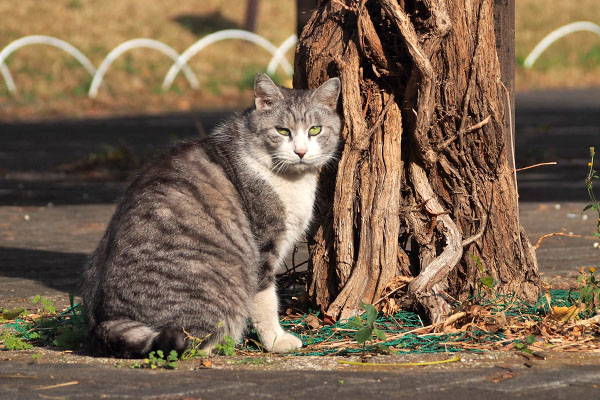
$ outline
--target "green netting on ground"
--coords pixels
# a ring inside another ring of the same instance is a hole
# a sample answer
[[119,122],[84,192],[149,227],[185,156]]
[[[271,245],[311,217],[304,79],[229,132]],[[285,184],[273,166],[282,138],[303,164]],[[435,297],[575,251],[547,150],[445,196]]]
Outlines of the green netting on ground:
[[6,324],[0,326],[3,330],[7,329],[11,331],[18,337],[43,345],[50,344],[69,349],[79,349],[83,344],[87,330],[87,323],[82,311],[82,304],[73,304],[62,312],[49,316],[38,319],[33,322],[25,320],[21,318],[16,318],[14,322]]
[[[376,320],[375,326],[385,332],[388,340],[382,344],[393,347],[396,351],[410,353],[429,353],[462,351],[465,347],[458,345],[466,342],[485,345],[499,344],[503,345],[512,343],[515,339],[509,339],[501,332],[493,333],[478,329],[455,333],[433,333],[419,334],[410,332],[424,326],[418,314],[401,310],[390,318],[381,316]],[[307,314],[295,320],[285,320],[281,322],[284,329],[298,333],[303,342],[303,350],[293,353],[298,356],[319,355],[342,355],[362,352],[362,348],[358,347],[353,343],[355,330],[346,328],[347,321],[340,321],[332,325],[325,326],[318,330],[310,330],[304,321]],[[511,295],[495,295],[493,299],[479,298],[475,302],[493,312],[503,312],[507,317],[511,316],[523,321],[526,320],[539,321],[547,314],[551,306],[572,306],[578,295],[565,290],[552,290],[550,294],[552,303],[549,305],[543,294],[535,304],[530,304],[515,298]]]
[[[376,327],[385,332],[388,339],[381,344],[392,347],[396,351],[406,353],[422,353],[455,352],[464,350],[464,344],[485,345],[505,346],[518,339],[508,338],[501,332],[493,333],[474,327],[468,331],[453,333],[418,333],[414,331],[425,326],[418,314],[406,311],[399,311],[391,317],[379,316],[375,323]],[[346,327],[348,321],[342,321],[316,329],[311,329],[304,320],[310,314],[305,314],[295,319],[284,318],[281,322],[284,329],[298,334],[303,342],[303,348],[292,355],[303,356],[343,355],[362,352],[362,348],[357,345],[354,337],[356,330]],[[51,317],[44,318],[34,323],[19,319],[14,322],[2,325],[2,329],[10,329],[18,336],[28,340],[65,345],[71,344],[75,349],[78,342],[83,342],[86,329],[85,322],[79,305],[74,305],[63,312]],[[564,290],[550,290],[551,305],[543,294],[535,304],[529,304],[509,295],[494,295],[493,299],[482,297],[471,300],[473,304],[477,304],[494,313],[502,312],[508,317],[513,317],[520,321],[540,321],[548,312],[551,306],[569,307],[576,302],[577,293]],[[252,352],[260,352],[254,341],[247,341],[242,350]],[[57,343],[57,337],[62,339]]]

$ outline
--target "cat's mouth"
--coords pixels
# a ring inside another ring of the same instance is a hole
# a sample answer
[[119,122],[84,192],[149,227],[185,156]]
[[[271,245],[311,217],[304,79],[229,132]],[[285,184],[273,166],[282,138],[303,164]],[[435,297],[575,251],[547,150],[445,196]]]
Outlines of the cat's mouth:
[[277,161],[272,169],[275,173],[286,174],[293,173],[291,174],[307,172],[318,169],[318,165],[315,165],[314,160],[309,160],[302,158],[303,159],[289,160],[291,159],[281,160],[278,164]]

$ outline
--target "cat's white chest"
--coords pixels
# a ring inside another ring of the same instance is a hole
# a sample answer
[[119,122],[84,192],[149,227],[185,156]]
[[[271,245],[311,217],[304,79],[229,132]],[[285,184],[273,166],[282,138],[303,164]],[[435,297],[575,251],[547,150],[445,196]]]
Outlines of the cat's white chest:
[[312,218],[316,190],[317,180],[316,175],[311,174],[307,174],[293,180],[289,180],[276,174],[270,182],[273,188],[278,195],[285,209],[285,231],[281,238],[279,245],[279,262],[277,268],[281,266],[285,257],[289,254],[295,244],[300,240],[307,229]]
[[317,182],[317,178],[315,174],[309,173],[303,174],[292,178],[280,175],[263,166],[254,159],[246,158],[246,164],[254,173],[265,181],[273,190],[278,197],[284,208],[284,230],[277,240],[278,258],[275,267],[276,271],[283,266],[283,261],[306,231],[312,218]]

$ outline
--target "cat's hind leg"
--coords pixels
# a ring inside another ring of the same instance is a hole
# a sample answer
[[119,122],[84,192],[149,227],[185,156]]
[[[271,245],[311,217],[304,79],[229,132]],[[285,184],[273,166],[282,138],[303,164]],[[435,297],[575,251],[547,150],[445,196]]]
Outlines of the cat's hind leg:
[[269,351],[283,353],[302,347],[302,341],[294,335],[283,330],[279,322],[278,306],[279,306],[275,285],[272,282],[267,288],[257,293],[254,297],[252,306],[251,317],[254,326],[258,332],[262,345]]

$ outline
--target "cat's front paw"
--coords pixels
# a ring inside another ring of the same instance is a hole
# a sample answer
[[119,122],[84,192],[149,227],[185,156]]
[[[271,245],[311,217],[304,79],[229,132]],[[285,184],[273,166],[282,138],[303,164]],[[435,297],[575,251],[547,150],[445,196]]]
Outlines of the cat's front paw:
[[275,340],[270,349],[267,349],[272,352],[283,353],[291,351],[302,347],[302,342],[299,338],[294,335],[290,333],[284,332],[283,335],[276,337]]

